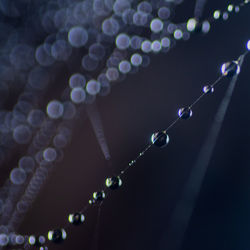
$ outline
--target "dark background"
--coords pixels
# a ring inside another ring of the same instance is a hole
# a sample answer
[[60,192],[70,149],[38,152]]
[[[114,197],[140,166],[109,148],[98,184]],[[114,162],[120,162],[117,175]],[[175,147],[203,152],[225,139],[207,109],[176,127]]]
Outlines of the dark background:
[[[223,62],[238,58],[245,50],[245,45],[249,38],[250,10],[248,6],[225,21],[214,22],[208,35],[196,34],[188,42],[178,41],[176,47],[165,54],[151,55],[150,67],[142,69],[136,74],[130,75],[123,81],[115,85],[107,97],[98,97],[95,103],[99,110],[111,156],[111,161],[105,160],[85,111],[75,125],[71,142],[64,152],[64,161],[58,164],[30,210],[27,214],[18,232],[25,234],[39,234],[67,224],[67,214],[77,211],[87,204],[93,192],[99,190],[106,177],[124,168],[149,141],[152,133],[166,128],[176,117],[178,108],[189,104],[200,95],[203,86],[214,81],[220,75],[220,67]],[[212,95],[205,97],[193,110],[193,118],[187,121],[182,121],[169,131],[170,144],[164,149],[153,148],[123,177],[123,187],[106,199],[102,206],[99,228],[96,230],[97,208],[86,211],[86,222],[81,226],[68,228],[68,239],[60,246],[49,244],[49,249],[95,249],[96,231],[99,233],[98,242],[100,250],[113,250],[166,249],[165,239],[168,233],[170,219],[183,190],[184,185],[195,162],[213,121],[214,116],[230,81],[224,79]],[[249,134],[250,60],[249,55],[245,60],[208,169],[183,242],[181,250],[247,250],[250,246],[250,201]],[[185,1],[176,11],[176,21],[182,22],[193,15],[194,1]],[[215,9],[225,7],[228,1],[211,0],[206,4],[204,16],[208,16]]]

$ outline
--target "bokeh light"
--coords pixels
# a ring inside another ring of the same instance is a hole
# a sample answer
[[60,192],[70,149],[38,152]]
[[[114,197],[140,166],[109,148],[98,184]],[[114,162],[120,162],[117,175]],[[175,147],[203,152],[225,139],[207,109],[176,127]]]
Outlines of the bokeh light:
[[161,44],[163,48],[167,48],[171,46],[170,45],[171,43],[169,38],[167,37],[163,37],[161,40]]
[[37,48],[35,53],[35,57],[38,63],[42,66],[49,66],[53,64],[55,60],[54,59],[50,54],[45,48],[46,45],[43,44],[38,47]]
[[76,112],[76,108],[74,104],[70,101],[67,101],[63,103],[64,109],[63,115],[63,119],[69,120],[73,118],[75,116]]
[[121,61],[119,65],[119,69],[121,73],[126,74],[129,72],[130,72],[131,68],[131,65],[128,61],[124,60],[122,61]]
[[177,40],[179,40],[183,37],[183,33],[180,29],[176,29],[174,32],[174,38]]
[[74,47],[78,48],[83,46],[87,43],[88,39],[88,34],[86,30],[82,27],[77,26],[77,27],[72,27],[68,33],[68,40],[70,44]]
[[117,48],[122,49],[120,50],[124,50],[128,48],[130,44],[130,39],[128,35],[123,33],[121,34],[119,34],[116,39],[116,44]]
[[168,19],[170,16],[171,12],[169,8],[164,6],[160,8],[159,7],[158,14],[159,18],[161,18],[163,20]]
[[137,66],[141,65],[142,61],[142,56],[140,54],[136,53],[132,55],[131,58],[131,63],[133,66]]
[[155,33],[159,33],[163,28],[163,23],[160,19],[156,18],[152,20],[150,24],[151,31]]
[[141,37],[134,35],[136,36],[132,36],[130,41],[130,45],[132,49],[136,50],[141,48],[141,46],[143,39]]
[[105,54],[105,50],[104,46],[99,43],[96,43],[92,44],[89,48],[89,56],[95,60],[102,60],[104,58]]
[[47,162],[52,162],[56,160],[57,154],[56,150],[54,148],[50,147],[46,148],[43,152],[43,156],[44,160],[49,161]]
[[151,3],[146,1],[143,1],[139,3],[137,7],[137,10],[143,12],[147,13],[151,13],[152,11],[152,7]]
[[20,185],[24,183],[26,179],[26,174],[24,170],[20,168],[15,168],[11,171],[10,175],[10,179],[13,184]]
[[187,25],[187,30],[191,32],[193,32],[196,28],[197,24],[197,20],[194,18],[192,18],[188,20]]
[[21,157],[18,164],[19,168],[24,170],[26,173],[30,173],[34,171],[35,167],[35,163],[34,159],[30,156],[25,156]]
[[122,16],[122,15],[125,10],[130,8],[130,2],[126,0],[117,0],[114,2],[113,9],[116,15],[121,16]]
[[26,144],[30,141],[32,134],[31,129],[26,125],[20,125],[16,127],[13,132],[13,139],[19,144]]
[[32,110],[29,112],[27,120],[30,125],[34,127],[40,127],[42,124],[45,118],[45,115],[43,111],[42,110],[36,109],[37,110]]
[[148,14],[145,14],[147,13],[140,11],[138,11],[134,13],[133,16],[133,23],[138,26],[145,26],[148,20]]
[[119,73],[117,69],[113,67],[109,67],[111,68],[108,68],[106,72],[106,76],[109,81],[114,81],[118,80],[119,76]]
[[141,47],[142,51],[146,53],[149,53],[151,50],[151,42],[148,40],[146,40],[142,42]]
[[85,70],[89,71],[93,71],[97,69],[98,65],[98,60],[94,59],[95,58],[88,56],[90,55],[85,55],[82,59],[82,66]]
[[112,36],[116,35],[118,33],[120,26],[119,28],[119,24],[114,18],[110,17],[112,18],[105,19],[102,24],[102,29],[103,33],[107,35]]
[[67,144],[67,138],[62,134],[58,134],[54,137],[53,142],[54,146],[57,148],[64,148]]
[[53,44],[51,48],[51,53],[55,60],[62,61],[67,61],[70,56],[72,52],[72,49],[70,45],[64,40],[56,40]]
[[7,235],[5,234],[0,234],[0,246],[7,246],[9,242],[9,239]]
[[77,104],[83,103],[86,97],[86,93],[85,93],[84,89],[83,89],[80,87],[75,87],[77,88],[73,88],[70,95],[72,102],[76,103]]
[[157,40],[156,40],[152,42],[151,47],[152,51],[157,53],[158,51],[159,53],[162,47],[161,42]]
[[214,11],[213,15],[214,19],[219,19],[221,15],[221,12],[219,10],[215,10],[217,11]]
[[28,82],[30,86],[34,89],[38,90],[42,90],[42,89],[46,88],[49,82],[49,75],[46,69],[43,68],[39,66],[38,66],[31,70],[28,77]]
[[27,70],[31,68],[34,64],[35,63],[34,50],[33,48],[27,45],[23,44],[20,44],[15,47],[12,50],[10,54],[10,61],[14,67],[20,70]]
[[76,73],[72,75],[71,76],[69,79],[69,84],[70,88],[73,88],[80,87],[84,88],[86,84],[86,78],[84,77],[85,76],[79,73]]
[[86,89],[87,93],[91,95],[95,95],[99,93],[101,87],[99,82],[95,80],[91,79],[93,80],[88,81],[87,86],[86,84]]
[[63,114],[64,108],[61,102],[54,100],[50,102],[49,102],[47,106],[47,113],[49,117],[53,119],[57,119],[61,117]]

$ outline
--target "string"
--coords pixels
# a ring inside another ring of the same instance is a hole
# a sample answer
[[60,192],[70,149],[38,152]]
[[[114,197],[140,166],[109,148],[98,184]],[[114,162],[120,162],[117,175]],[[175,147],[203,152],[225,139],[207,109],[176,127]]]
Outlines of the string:
[[[167,232],[167,238],[164,234],[164,241],[167,249],[175,250],[179,250],[181,247],[185,233],[188,227],[189,222],[195,206],[196,201],[200,191],[202,183],[204,178],[212,156],[225,116],[238,78],[238,75],[235,75],[230,82],[229,86],[214,118],[214,120],[211,128],[199,154],[196,162],[185,185],[184,184],[183,192],[180,199],[177,204],[170,221],[169,228]],[[245,54],[242,54],[239,59],[239,65],[242,66],[244,60]]]

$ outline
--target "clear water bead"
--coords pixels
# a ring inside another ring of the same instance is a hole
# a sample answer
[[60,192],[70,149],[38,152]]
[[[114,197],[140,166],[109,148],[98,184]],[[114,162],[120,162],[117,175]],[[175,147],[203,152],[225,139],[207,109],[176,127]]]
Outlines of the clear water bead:
[[110,188],[112,190],[119,189],[117,188],[121,187],[122,183],[122,181],[119,176],[113,176],[115,177],[107,178],[105,183],[106,187]]
[[214,91],[214,90],[213,86],[209,85],[207,85],[203,87],[203,92],[206,93],[213,93]]
[[60,243],[64,240],[66,239],[67,235],[65,230],[63,229],[55,229],[57,230],[52,230],[48,232],[48,238],[49,240],[54,242],[55,243]]
[[184,107],[186,108],[182,108],[178,110],[178,115],[181,119],[186,120],[192,116],[192,110],[188,107]]
[[100,201],[104,200],[105,198],[105,192],[103,191],[97,191],[99,192],[94,192],[93,195],[93,202]]
[[71,224],[75,225],[79,225],[83,223],[85,219],[85,216],[81,213],[73,213],[75,214],[70,214],[68,218],[68,220]]
[[233,77],[234,75],[238,75],[240,73],[240,69],[239,62],[237,61],[233,61],[231,62],[227,62],[222,65],[221,70],[222,74],[225,76],[229,77]]
[[165,146],[169,143],[169,137],[166,133],[162,131],[163,132],[156,132],[152,134],[151,138],[151,142],[156,146],[161,148]]

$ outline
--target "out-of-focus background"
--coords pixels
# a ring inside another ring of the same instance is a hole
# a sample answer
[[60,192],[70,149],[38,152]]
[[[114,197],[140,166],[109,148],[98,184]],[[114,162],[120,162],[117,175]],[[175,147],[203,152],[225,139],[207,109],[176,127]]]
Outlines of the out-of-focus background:
[[[213,82],[219,76],[222,63],[233,60],[246,51],[246,44],[249,39],[250,9],[246,5],[239,13],[230,15],[229,20],[213,22],[209,34],[194,33],[188,41],[181,40],[167,53],[150,54],[150,65],[134,74],[128,74],[125,79],[114,84],[107,96],[97,96],[93,104],[80,104],[75,118],[68,123],[72,129],[71,140],[63,150],[63,160],[53,163],[54,167],[38,193],[33,204],[21,215],[22,223],[16,228],[16,232],[24,235],[35,234],[46,234],[49,229],[65,226],[69,213],[77,211],[86,205],[94,192],[102,188],[105,178],[120,172],[150,141],[151,133],[165,129],[176,117],[178,109],[191,103],[202,93],[203,86]],[[85,212],[86,220],[82,226],[67,228],[67,240],[60,245],[49,243],[48,247],[52,249],[97,249],[96,241],[100,250],[171,249],[169,236],[174,230],[171,223],[175,209],[210,128],[217,110],[229,84],[230,79],[224,79],[216,86],[214,94],[205,96],[193,110],[193,117],[186,121],[181,121],[169,131],[170,142],[164,149],[152,147],[123,178],[123,186],[114,192],[102,203],[100,220],[96,228],[98,208],[94,207]],[[250,57],[246,56],[212,156],[182,242],[181,250],[228,250],[249,249],[250,219],[250,187],[249,134],[250,64]],[[79,59],[86,53],[84,49],[73,49],[69,65],[64,62],[46,66],[46,73],[50,80],[46,90],[37,95],[38,100],[35,106],[45,113],[48,101],[59,98],[62,89],[67,86],[68,78],[72,72],[78,72],[81,67]],[[9,36],[15,28],[22,28],[23,36],[28,37],[37,45],[44,40],[44,33],[39,32],[40,24],[33,18],[7,15],[2,12],[0,29],[6,29],[1,34],[2,49],[5,39],[18,39],[22,44],[22,37]],[[9,79],[0,81],[7,83],[9,95],[2,105],[3,112],[12,109],[23,86],[20,81],[22,70],[14,72],[0,64],[2,75]],[[18,160],[26,151],[29,144],[20,144],[12,147],[7,151],[2,150],[3,158],[0,173],[0,184],[4,186],[11,170],[18,165]],[[194,15],[195,1],[184,1],[173,9],[175,14],[172,20],[177,23],[184,22]],[[96,124],[103,129],[110,157],[106,160],[99,144],[87,111],[88,109],[102,121]],[[205,4],[203,18],[208,17],[216,9],[225,9],[229,2],[210,0]],[[34,3],[21,1],[19,6],[15,5],[21,12],[30,13],[30,9],[39,7]],[[7,5],[11,13],[13,1],[0,0],[1,11]],[[1,49],[2,58],[12,51]],[[2,197],[0,205],[4,206],[5,192],[1,191]],[[44,74],[40,74],[34,81],[39,81]],[[1,221],[8,224],[10,216]],[[14,56],[14,65],[19,63]],[[23,188],[18,194],[25,192]],[[4,91],[1,98],[5,98]]]

